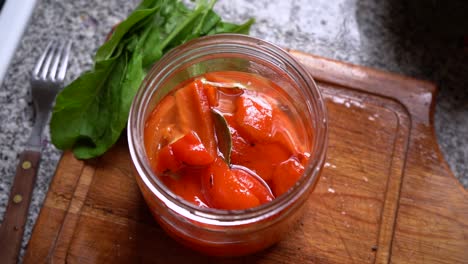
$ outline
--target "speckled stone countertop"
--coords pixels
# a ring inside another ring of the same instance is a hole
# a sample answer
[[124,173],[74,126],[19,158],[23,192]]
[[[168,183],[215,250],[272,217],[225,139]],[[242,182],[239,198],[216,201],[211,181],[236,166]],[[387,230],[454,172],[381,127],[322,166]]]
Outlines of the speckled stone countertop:
[[[215,7],[225,20],[239,22],[255,16],[257,23],[252,27],[251,34],[286,47],[326,57],[424,79],[436,83],[440,90],[437,100],[435,119],[436,134],[442,151],[452,170],[464,185],[468,187],[468,21],[464,16],[463,10],[467,10],[467,1],[416,1],[390,0],[377,1],[369,0],[295,0],[289,1],[251,0],[220,0]],[[13,176],[15,172],[17,156],[23,149],[33,123],[33,113],[29,90],[29,76],[35,62],[48,41],[53,38],[73,40],[72,57],[67,78],[67,83],[92,66],[92,56],[110,28],[125,17],[140,2],[136,0],[78,0],[74,1],[42,0],[38,4],[8,70],[0,89],[0,188],[0,220],[2,220]],[[23,250],[27,243],[61,153],[51,145],[48,136],[43,145],[43,157],[33,197],[23,243]]]

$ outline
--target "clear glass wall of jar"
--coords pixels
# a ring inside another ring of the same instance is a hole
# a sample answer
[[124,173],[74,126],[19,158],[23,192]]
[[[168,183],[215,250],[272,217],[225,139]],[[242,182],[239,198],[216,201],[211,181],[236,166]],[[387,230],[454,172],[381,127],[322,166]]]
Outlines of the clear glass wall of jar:
[[[175,239],[191,248],[210,255],[229,256],[250,254],[270,246],[282,239],[300,218],[305,204],[317,181],[325,160],[327,144],[327,118],[325,104],[315,83],[305,68],[287,52],[268,42],[244,35],[230,34],[222,34],[197,39],[175,48],[163,57],[150,71],[141,86],[133,102],[130,113],[127,133],[131,157],[135,167],[137,182],[152,213],[162,228]],[[206,72],[216,71],[239,71],[257,74],[273,81],[285,91],[292,99],[305,127],[305,147],[310,154],[310,158],[301,178],[288,192],[268,203],[251,209],[231,211],[198,207],[185,201],[168,190],[151,169],[145,152],[143,132],[146,119],[161,98],[180,83]]]

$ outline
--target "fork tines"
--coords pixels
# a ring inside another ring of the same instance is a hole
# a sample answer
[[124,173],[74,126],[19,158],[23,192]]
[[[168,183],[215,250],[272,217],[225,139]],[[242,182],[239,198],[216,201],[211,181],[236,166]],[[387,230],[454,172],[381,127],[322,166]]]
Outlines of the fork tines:
[[71,41],[55,41],[53,40],[48,43],[46,48],[43,54],[42,54],[35,67],[32,74],[34,79],[38,79],[55,81],[62,82],[64,79],[67,68],[70,50],[71,48]]

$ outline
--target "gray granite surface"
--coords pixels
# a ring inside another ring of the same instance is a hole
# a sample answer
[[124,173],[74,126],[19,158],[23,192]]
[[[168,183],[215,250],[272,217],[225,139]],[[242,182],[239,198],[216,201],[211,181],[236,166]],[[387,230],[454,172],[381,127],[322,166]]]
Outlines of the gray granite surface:
[[[464,186],[468,186],[468,28],[466,16],[467,1],[341,0],[294,0],[290,1],[250,0],[220,0],[215,8],[226,20],[240,22],[254,16],[258,22],[251,29],[251,34],[286,47],[335,59],[425,79],[436,83],[440,90],[437,100],[435,119],[436,134],[443,153],[451,169]],[[74,43],[67,82],[75,78],[84,70],[90,68],[93,54],[111,26],[124,18],[136,4],[138,0],[43,0],[38,3],[0,89],[0,192],[0,220],[2,220],[13,176],[15,172],[17,156],[23,149],[33,123],[33,115],[28,82],[33,65],[49,39],[71,39]],[[26,246],[61,153],[51,145],[48,136],[44,141],[42,162],[34,192],[22,248]]]

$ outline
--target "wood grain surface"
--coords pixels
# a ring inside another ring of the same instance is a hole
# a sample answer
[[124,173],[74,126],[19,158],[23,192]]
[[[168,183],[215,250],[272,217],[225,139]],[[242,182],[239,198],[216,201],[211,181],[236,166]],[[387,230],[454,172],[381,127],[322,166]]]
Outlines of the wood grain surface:
[[41,153],[36,150],[24,150],[19,156],[15,177],[11,188],[6,211],[0,227],[0,257],[1,263],[6,264],[16,263],[19,255],[26,222],[30,203],[41,157]]
[[234,263],[238,262],[275,263],[468,263],[468,194],[450,172],[438,149],[433,127],[434,102],[436,90],[432,84],[396,75],[342,63],[294,51],[289,51],[300,61],[307,66],[325,97],[329,116],[329,145],[327,163],[315,190],[308,201],[306,212],[301,221],[285,240],[266,250],[250,256],[235,258],[213,258],[201,255],[183,247],[167,236],[152,218],[135,182],[125,137],[101,158],[85,162],[77,160],[68,151],[62,157],[34,230],[25,258],[25,263],[139,263]]

